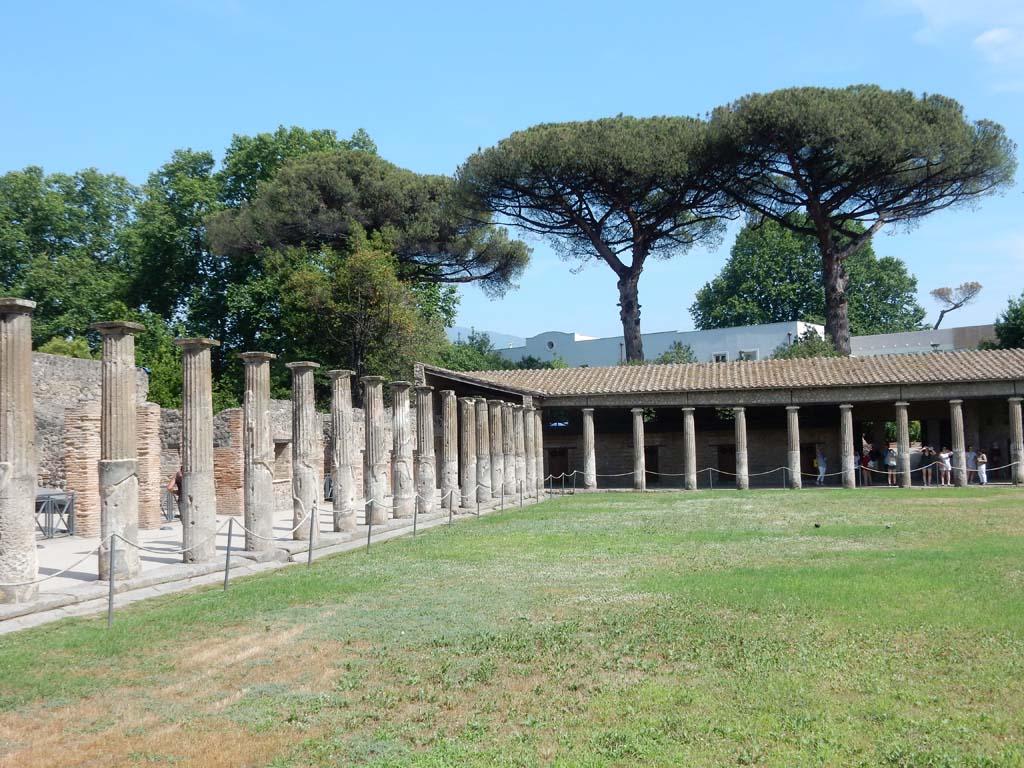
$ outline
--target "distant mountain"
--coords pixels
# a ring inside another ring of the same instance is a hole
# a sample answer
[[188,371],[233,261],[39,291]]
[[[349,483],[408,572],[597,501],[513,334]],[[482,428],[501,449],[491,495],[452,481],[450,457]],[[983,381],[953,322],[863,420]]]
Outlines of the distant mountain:
[[453,342],[467,339],[472,330],[485,333],[490,337],[492,343],[496,349],[525,346],[525,338],[506,334],[460,326],[456,326],[447,330],[448,339]]

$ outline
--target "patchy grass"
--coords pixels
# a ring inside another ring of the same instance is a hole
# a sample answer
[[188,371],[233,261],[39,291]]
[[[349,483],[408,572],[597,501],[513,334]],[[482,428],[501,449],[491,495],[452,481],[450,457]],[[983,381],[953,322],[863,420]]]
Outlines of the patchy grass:
[[6,767],[43,765],[502,766],[763,765],[1024,766],[1024,491],[990,488],[928,491],[828,490],[579,495],[408,539],[278,572],[236,581],[227,595],[214,589],[172,596],[123,609],[109,633],[101,620],[73,620],[0,639],[0,763]]

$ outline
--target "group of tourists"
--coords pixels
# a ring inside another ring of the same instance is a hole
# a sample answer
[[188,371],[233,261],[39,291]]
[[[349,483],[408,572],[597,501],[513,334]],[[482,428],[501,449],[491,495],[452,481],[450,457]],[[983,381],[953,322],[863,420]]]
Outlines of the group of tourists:
[[[888,486],[899,486],[899,470],[896,450],[891,445],[883,452],[868,442],[862,440],[862,450],[857,455],[857,464],[860,470],[860,485],[869,486],[874,484],[873,474],[885,475]],[[921,462],[920,466],[922,486],[953,486],[953,451],[944,445],[938,452],[932,445],[923,445],[920,450]],[[984,450],[975,451],[973,445],[968,445],[965,454],[968,483],[988,484],[987,470],[988,466],[988,458]]]

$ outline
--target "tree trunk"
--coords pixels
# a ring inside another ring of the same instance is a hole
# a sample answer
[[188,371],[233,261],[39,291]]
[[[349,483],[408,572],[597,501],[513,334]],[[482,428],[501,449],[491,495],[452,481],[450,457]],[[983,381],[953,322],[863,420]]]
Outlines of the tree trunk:
[[640,271],[633,271],[619,278],[618,282],[620,315],[623,329],[626,363],[643,362],[644,358],[642,337],[640,330],[640,306],[638,300],[638,283],[640,275]]
[[842,260],[834,244],[830,243],[822,248],[826,319],[825,328],[826,335],[831,338],[840,355],[848,357],[851,353],[850,331],[848,313],[848,302],[846,292],[848,280]]

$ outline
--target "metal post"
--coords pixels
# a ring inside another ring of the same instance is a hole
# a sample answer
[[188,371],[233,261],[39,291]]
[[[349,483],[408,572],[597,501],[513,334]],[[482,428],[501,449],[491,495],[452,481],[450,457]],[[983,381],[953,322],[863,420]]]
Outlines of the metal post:
[[717,471],[715,468],[709,468],[709,486],[710,490],[714,490],[714,485],[713,481],[714,477],[714,472]]
[[453,508],[450,504],[449,507],[449,516],[448,525],[449,529],[451,528],[453,519]]
[[561,476],[561,496],[563,496],[564,498],[565,492],[565,473],[563,472]]
[[108,578],[109,582],[108,601],[108,613],[107,622],[108,630],[112,627],[114,619],[114,607],[115,577],[114,564],[116,544],[116,535],[111,534],[110,539],[110,544],[108,552],[109,561],[108,562]]
[[505,499],[504,489],[502,489],[502,491],[500,495],[500,511],[504,512],[504,497]]
[[413,537],[415,538],[417,534],[417,525],[419,504],[417,499],[414,505],[413,526]]
[[230,566],[230,560],[232,545],[232,540],[234,517],[229,518],[229,526],[227,538],[227,546],[225,560],[223,591],[227,591],[229,578]]
[[574,470],[572,475],[573,479],[573,483],[572,494],[574,495],[576,491],[577,474],[577,470]]
[[311,567],[313,556],[314,539],[317,520],[318,509],[315,501],[310,510],[309,543],[307,565],[307,567]]
[[519,482],[519,499],[520,503],[519,504],[520,508],[522,508],[524,504],[523,483],[522,479]]
[[480,517],[480,500],[478,495],[476,503],[476,516]]
[[367,528],[367,541],[366,548],[368,554],[370,550],[370,544],[372,532],[372,516],[370,516],[368,504],[364,504],[364,506],[367,510],[366,514]]

